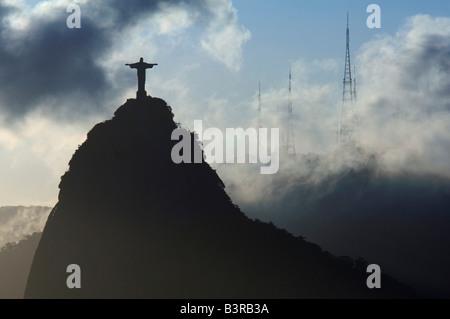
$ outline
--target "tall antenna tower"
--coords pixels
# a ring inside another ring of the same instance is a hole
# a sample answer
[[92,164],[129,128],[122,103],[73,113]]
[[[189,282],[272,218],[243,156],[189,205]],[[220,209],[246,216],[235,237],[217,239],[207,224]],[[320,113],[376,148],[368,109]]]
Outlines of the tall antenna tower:
[[355,116],[353,110],[354,102],[356,102],[356,82],[353,82],[352,77],[351,68],[350,45],[349,18],[348,11],[347,14],[346,44],[345,67],[343,85],[343,94],[341,116],[340,127],[338,133],[338,147],[342,147],[355,146],[356,143],[354,134],[357,128]]
[[288,106],[287,133],[287,137],[286,146],[287,154],[291,155],[295,155],[295,149],[294,128],[294,122],[292,104],[292,75],[291,68],[290,66],[289,77],[289,91]]

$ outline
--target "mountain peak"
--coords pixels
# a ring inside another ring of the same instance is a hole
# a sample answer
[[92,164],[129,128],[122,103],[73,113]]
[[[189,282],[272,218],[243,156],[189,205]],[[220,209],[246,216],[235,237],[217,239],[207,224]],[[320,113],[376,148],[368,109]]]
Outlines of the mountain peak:
[[[163,99],[148,97],[139,99],[130,99],[116,111],[113,119],[97,124],[88,134],[87,139],[74,154],[69,164],[70,168],[61,179],[59,200],[49,217],[30,272],[25,297],[30,298],[263,298],[412,296],[411,290],[385,276],[382,289],[371,290],[366,287],[366,274],[321,251],[319,247],[274,226],[274,225],[248,219],[226,194],[224,184],[216,173],[206,162],[175,164],[171,159],[171,150],[178,141],[170,139],[173,130],[178,128],[171,109]],[[81,288],[69,289],[66,284],[67,268],[71,264],[78,264],[81,270]],[[200,148],[194,133],[190,133],[193,148]]]

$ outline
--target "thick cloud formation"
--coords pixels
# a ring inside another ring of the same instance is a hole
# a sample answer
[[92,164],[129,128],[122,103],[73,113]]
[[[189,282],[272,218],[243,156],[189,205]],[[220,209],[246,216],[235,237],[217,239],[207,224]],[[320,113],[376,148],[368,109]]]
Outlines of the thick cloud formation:
[[400,31],[393,36],[386,36],[367,43],[363,46],[357,60],[357,64],[362,66],[359,71],[361,80],[359,100],[357,106],[360,112],[361,130],[361,138],[366,147],[383,155],[382,159],[389,168],[435,172],[443,174],[449,171],[450,145],[450,134],[448,129],[450,120],[450,18],[433,18],[423,15],[418,15],[410,18]]
[[[105,107],[104,97],[108,96],[108,101],[122,92],[115,90],[116,79],[108,77],[104,64],[105,55],[111,55],[111,50],[122,50],[113,45],[120,38],[126,29],[135,27],[145,20],[151,19],[159,12],[177,7],[190,12],[192,23],[197,23],[205,30],[204,37],[199,42],[214,59],[224,63],[231,69],[239,70],[241,45],[250,37],[248,31],[237,26],[236,12],[228,0],[208,0],[196,1],[186,0],[80,1],[81,13],[81,29],[69,29],[66,25],[66,20],[70,13],[66,12],[67,5],[71,2],[54,0],[39,3],[33,8],[25,6],[12,7],[0,3],[0,40],[2,44],[0,51],[0,110],[7,119],[19,118],[38,107],[44,109],[48,114],[57,115],[67,118],[97,111]],[[223,36],[215,37],[221,30],[231,28],[231,32],[227,32],[228,39]],[[230,53],[218,53],[222,47],[218,43],[229,46]],[[139,30],[143,33],[152,33],[152,30]],[[175,25],[179,21],[170,21]],[[157,20],[152,28],[157,27]]]
[[[395,35],[384,35],[367,42],[358,50],[354,49],[354,63],[357,67],[356,76],[357,80],[358,98],[354,108],[359,120],[358,132],[355,136],[366,151],[376,154],[381,167],[391,171],[405,170],[449,175],[450,167],[450,18],[434,18],[424,15],[418,15],[408,19]],[[310,61],[300,59],[292,63],[294,112],[297,153],[330,153],[337,147],[336,134],[340,119],[342,90],[342,76],[341,69],[336,73],[335,68],[336,62],[332,60]],[[271,88],[263,91],[263,123],[269,126],[277,125],[283,127],[283,122],[273,120],[287,114],[287,75],[284,89]],[[327,82],[317,84],[310,81],[315,73],[324,73],[329,69]],[[253,109],[257,109],[257,97],[254,98]]]
[[[39,10],[35,13],[29,13],[25,18],[21,17],[23,8],[10,9],[11,14],[3,19],[1,34],[2,46],[0,56],[1,60],[0,79],[1,96],[0,106],[7,118],[22,116],[31,110],[43,105],[51,109],[55,108],[64,109],[66,102],[75,97],[87,97],[87,103],[98,100],[108,86],[103,72],[96,63],[96,59],[104,52],[108,44],[107,34],[87,17],[83,17],[82,29],[76,30],[66,28],[66,22],[67,14],[63,10],[56,14],[54,10],[42,14]],[[23,28],[17,28],[17,21],[24,22]]]
[[[60,107],[64,107],[64,103],[74,95],[81,97],[88,96],[87,103],[93,103],[101,98],[107,88],[107,83],[104,73],[96,63],[97,56],[103,52],[107,41],[102,31],[85,18],[82,32],[75,32],[67,28],[60,28],[64,21],[53,21],[45,24],[41,27],[30,31],[23,40],[26,44],[19,49],[19,53],[3,52],[2,66],[0,74],[0,85],[2,89],[1,105],[13,116],[22,115],[42,104],[50,106],[56,106],[54,102],[58,102]],[[86,111],[87,106],[80,103],[81,111]]]
[[[214,12],[210,10],[210,6],[213,1],[207,0],[139,0],[127,1],[115,0],[111,1],[101,0],[96,2],[95,7],[99,9],[99,13],[103,12],[104,8],[108,8],[115,25],[119,28],[123,28],[136,23],[142,18],[147,16],[150,13],[154,13],[161,10],[164,6],[179,6],[192,9],[191,10],[199,11],[205,21],[207,21],[214,17]],[[213,2],[224,2],[219,0]]]

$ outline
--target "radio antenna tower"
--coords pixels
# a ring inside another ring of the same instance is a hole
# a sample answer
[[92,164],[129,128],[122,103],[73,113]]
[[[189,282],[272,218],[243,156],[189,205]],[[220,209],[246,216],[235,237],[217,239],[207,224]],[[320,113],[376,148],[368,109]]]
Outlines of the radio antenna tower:
[[343,94],[340,127],[338,133],[338,148],[344,147],[355,146],[356,143],[354,134],[356,133],[356,119],[353,110],[354,102],[356,102],[356,82],[353,82],[352,77],[351,69],[350,46],[349,18],[348,11],[347,13],[346,45],[345,67],[343,85]]
[[292,75],[291,68],[290,66],[289,77],[289,91],[288,106],[288,110],[287,137],[286,146],[287,154],[290,155],[295,155],[295,149],[294,128],[294,122],[292,104]]

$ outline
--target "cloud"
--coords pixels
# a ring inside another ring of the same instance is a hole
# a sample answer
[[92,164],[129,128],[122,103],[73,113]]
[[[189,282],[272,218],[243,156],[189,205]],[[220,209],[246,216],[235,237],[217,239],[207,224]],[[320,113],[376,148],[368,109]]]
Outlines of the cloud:
[[387,166],[402,167],[406,169],[424,170],[444,174],[449,171],[449,160],[450,132],[448,128],[450,118],[450,18],[434,18],[424,15],[418,15],[410,18],[400,31],[393,36],[385,36],[365,44],[362,48],[357,60],[360,75],[359,96],[357,107],[360,111],[361,137],[367,147],[382,153]]
[[31,234],[34,232],[41,232],[43,229],[46,221],[51,209],[48,207],[25,207],[20,206],[16,207],[0,207],[0,247],[2,247],[8,242],[16,242],[22,239],[27,235]]
[[200,42],[203,48],[219,61],[224,63],[229,68],[238,72],[241,66],[242,45],[251,38],[251,33],[245,28],[237,24],[237,11],[233,8],[231,3],[219,0],[210,0],[209,8],[213,12],[217,12],[216,19],[212,20],[207,30],[205,39]]
[[329,59],[325,59],[315,60],[314,59],[313,64],[320,69],[325,71],[329,71],[333,72],[337,71],[340,65],[338,61],[335,59],[327,58]]
[[[88,17],[83,17],[82,29],[76,30],[66,28],[65,21],[67,14],[59,1],[55,3],[54,8],[49,1],[44,7],[51,7],[46,10],[39,6],[34,10],[24,11],[28,14],[21,13],[19,28],[13,23],[15,19],[11,19],[10,24],[3,24],[1,32],[2,49],[0,55],[1,59],[0,80],[1,94],[0,103],[4,116],[9,120],[16,118],[20,118],[28,112],[40,107],[47,108],[50,114],[55,113],[62,116],[74,115],[75,111],[84,114],[101,107],[96,101],[101,101],[101,97],[107,89],[107,82],[103,72],[95,61],[107,48],[109,41],[105,31],[96,26],[95,22]],[[70,107],[75,103],[66,103],[75,100],[85,102],[77,104],[75,109]],[[13,12],[10,17],[15,17]]]
[[[450,18],[434,18],[424,15],[417,15],[408,19],[395,35],[384,35],[365,43],[356,53],[354,63],[358,68],[358,98],[354,108],[359,120],[359,127],[356,136],[367,153],[376,154],[379,166],[388,171],[407,171],[415,173],[430,173],[446,176],[450,176],[450,41]],[[331,59],[309,61],[298,59],[292,63],[292,88],[295,137],[297,154],[315,153],[330,154],[336,149],[336,134],[340,119],[342,92],[342,79],[336,71],[336,61]],[[287,104],[288,94],[286,74],[286,82],[284,86],[270,88],[262,92],[263,108],[263,123],[267,126],[279,126],[282,130],[286,128]],[[326,81],[314,82],[310,79],[318,72],[328,74]],[[246,101],[255,110],[257,106],[256,95],[252,101]],[[242,174],[235,176],[240,182]],[[359,159],[353,161],[359,165]],[[303,171],[298,176],[309,172]],[[254,111],[253,119],[257,116]]]
[[[418,15],[409,19],[396,34],[382,36],[366,43],[359,50],[355,60],[358,67],[358,98],[354,107],[359,119],[359,141],[365,152],[376,157],[378,167],[386,172],[407,172],[413,174],[434,174],[440,176],[450,176],[450,69],[450,19]],[[298,163],[283,157],[276,187],[272,179],[259,176],[251,167],[217,167],[237,203],[277,200],[275,194],[281,195],[288,191],[295,181],[311,177],[316,183],[331,174],[336,174],[344,167],[360,168],[370,162],[370,157],[357,155],[338,162],[333,153],[336,149],[336,135],[341,111],[342,85],[341,78],[336,78],[332,60],[311,62],[300,59],[292,63],[293,80],[292,84],[295,127],[296,150],[302,160]],[[262,93],[264,126],[285,128],[288,92],[287,79],[285,88],[270,88]],[[319,69],[326,67],[335,80],[322,83],[313,83],[310,78]],[[322,154],[319,164],[314,164],[317,160],[313,153]],[[256,109],[257,101],[255,96],[253,101],[247,101]]]
[[[195,23],[204,30],[197,41],[213,59],[223,63],[231,69],[238,70],[241,63],[241,47],[249,37],[249,32],[238,25],[236,11],[228,0],[161,0],[145,1],[141,0],[125,1],[80,1],[82,29],[69,29],[65,26],[68,14],[65,10],[69,2],[60,0],[39,2],[34,8],[21,3],[14,6],[0,3],[0,40],[2,44],[0,51],[0,107],[8,121],[18,118],[35,109],[47,109],[48,115],[71,120],[104,110],[106,101],[110,102],[121,95],[115,89],[122,86],[123,80],[113,76],[123,75],[104,66],[110,57],[124,57],[119,53],[131,43],[120,40],[124,36],[133,42],[133,37],[142,41],[140,46],[133,46],[135,56],[137,51],[147,51],[144,43],[154,43],[157,36],[175,36]],[[127,60],[117,64],[116,68],[122,67]],[[135,32],[130,38],[130,29]]]
[[58,191],[59,178],[68,167],[68,163],[77,146],[81,144],[86,137],[86,133],[100,118],[92,117],[83,121],[75,122],[68,125],[64,122],[56,122],[49,119],[43,111],[36,110],[29,112],[21,122],[12,130],[5,127],[0,128],[0,164],[1,168],[0,173],[0,203],[10,205],[46,205],[51,206],[55,204]]
[[2,62],[4,66],[0,75],[0,84],[2,88],[1,104],[13,116],[21,115],[44,104],[56,108],[58,103],[64,109],[65,102],[71,98],[81,98],[86,102],[77,106],[77,111],[83,113],[89,110],[87,103],[100,107],[95,101],[100,100],[103,94],[107,89],[107,83],[104,74],[95,61],[97,57],[104,49],[105,39],[92,23],[86,19],[83,23],[84,32],[74,32],[66,28],[60,28],[60,21],[49,22],[45,27],[29,32],[29,36],[25,40],[26,46],[22,47],[18,54],[6,54]]

